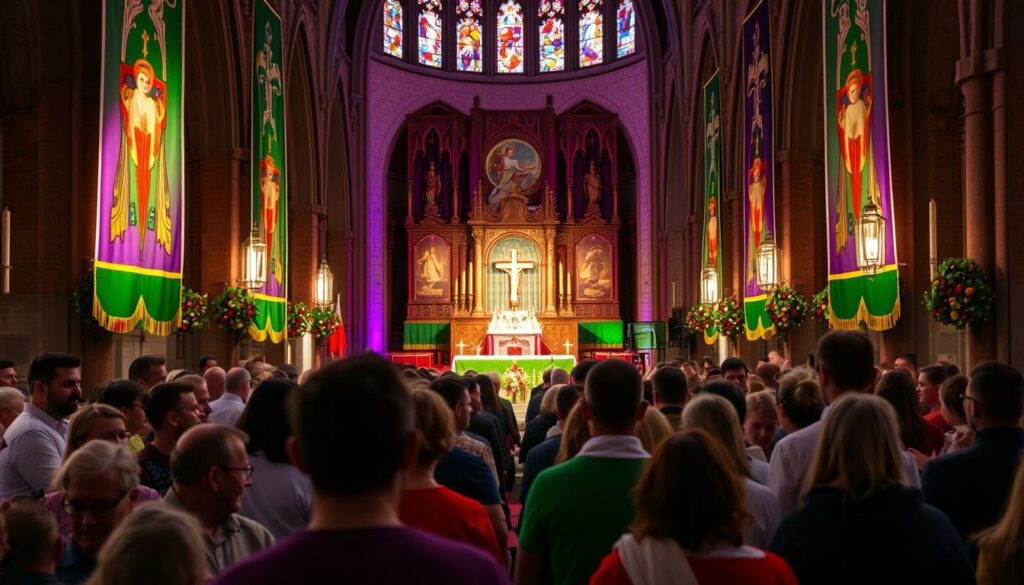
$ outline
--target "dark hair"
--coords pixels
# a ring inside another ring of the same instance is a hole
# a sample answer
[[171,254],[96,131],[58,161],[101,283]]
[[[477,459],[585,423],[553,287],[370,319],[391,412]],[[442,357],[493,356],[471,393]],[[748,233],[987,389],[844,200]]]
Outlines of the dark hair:
[[783,376],[779,383],[778,402],[786,416],[791,422],[799,428],[804,428],[820,420],[823,411],[825,407],[824,401],[816,373],[806,368],[796,368]]
[[680,367],[669,366],[657,369],[651,377],[654,392],[658,395],[659,400],[669,403],[684,403],[687,395],[687,380]]
[[456,405],[463,401],[465,394],[468,390],[464,380],[462,378],[454,376],[442,376],[431,382],[429,386],[430,390],[438,393],[443,398],[450,408],[454,409]]
[[642,400],[647,402],[649,404],[653,404],[653,382],[649,379],[644,379],[642,382],[643,385]]
[[925,442],[925,422],[917,411],[918,401],[915,384],[909,373],[901,369],[897,369],[885,374],[881,379],[876,387],[875,394],[885,400],[894,408],[900,432],[900,438],[905,448],[921,449]]
[[962,419],[966,420],[966,415],[963,403],[963,399],[969,380],[966,376],[960,374],[947,378],[943,383],[940,389],[940,397],[943,404]]
[[146,394],[145,390],[139,383],[126,379],[119,379],[110,382],[102,389],[98,397],[98,402],[110,405],[119,409],[129,409],[133,407],[136,402],[144,401]]
[[580,384],[584,384],[587,375],[592,368],[600,362],[590,359],[584,359],[575,366],[570,373],[573,383]]
[[177,411],[181,406],[181,395],[194,392],[193,387],[190,383],[182,382],[169,382],[156,385],[150,391],[144,408],[149,423],[156,432],[162,430],[166,414],[173,411]]
[[904,353],[897,356],[894,361],[902,359],[903,360],[909,362],[916,368],[918,361],[916,354],[912,353]]
[[600,424],[617,427],[629,426],[637,421],[642,395],[642,380],[640,374],[633,365],[618,359],[608,359],[595,364],[589,372],[594,374],[593,378],[587,376],[585,384],[585,396],[591,420]]
[[414,430],[413,413],[410,397],[390,362],[377,355],[366,354],[337,362],[317,371],[292,396],[292,428],[301,460],[317,491],[321,494],[355,496],[386,489],[391,485],[401,467]]
[[999,362],[990,361],[979,364],[972,369],[970,374],[969,387],[986,417],[996,423],[1016,426],[1024,413],[1024,378],[1018,369],[1010,365]]
[[958,366],[950,361],[944,360],[937,360],[936,365],[942,366],[945,370],[947,378],[961,374]]
[[551,381],[551,377],[553,369],[553,367],[549,367],[544,369],[542,373],[542,383],[545,385],[549,385]]
[[712,380],[703,384],[700,391],[701,394],[712,394],[720,396],[726,399],[735,409],[738,417],[740,421],[744,421],[746,414],[746,401],[744,391],[731,382],[720,380]]
[[741,369],[745,372],[749,372],[749,369],[745,361],[739,357],[734,356],[728,358],[722,362],[719,368],[723,373],[728,370],[732,370]]
[[198,365],[200,371],[202,371],[210,361],[216,361],[216,358],[212,356],[205,356],[200,358]]
[[744,494],[744,480],[738,473],[726,449],[718,440],[703,429],[691,428],[682,431],[661,442],[645,465],[634,491],[636,518],[630,530],[637,537],[671,538],[687,551],[699,551],[707,545],[725,542],[737,546],[742,545],[745,525],[751,520]]
[[282,364],[277,370],[283,372],[287,379],[292,381],[296,381],[299,375],[297,370],[295,366],[291,364]]
[[155,366],[166,365],[166,360],[163,356],[149,355],[143,355],[132,361],[129,367],[128,377],[132,380],[137,380],[146,376],[151,368]]
[[778,388],[778,383],[781,370],[777,365],[769,363],[760,365],[756,368],[755,375],[756,375],[763,380],[766,386],[776,389]]
[[718,365],[711,356],[703,356],[701,359],[701,366],[715,367]]
[[230,439],[236,436],[244,445],[248,440],[248,436],[241,429],[217,424],[204,424],[199,436],[191,436],[183,450],[180,441],[171,453],[170,462],[170,469],[174,482],[184,485],[191,485],[207,474],[210,468],[231,463],[232,453]]
[[57,376],[57,370],[61,368],[80,368],[81,364],[80,359],[71,355],[62,353],[45,353],[35,357],[29,366],[28,377],[29,392],[33,391],[34,383],[38,381],[48,385]]
[[52,562],[53,548],[59,535],[54,515],[43,504],[27,499],[15,499],[2,513],[5,520],[10,549],[4,560],[8,563],[13,574],[36,570],[38,566]]
[[5,360],[0,359],[0,370],[9,368],[13,368],[15,367],[15,363],[13,361]]
[[504,417],[503,411],[499,405],[496,392],[492,380],[485,374],[481,374],[474,377],[474,381],[480,390],[481,400],[482,407],[487,411]]
[[874,373],[874,348],[868,336],[860,331],[844,330],[834,330],[825,334],[819,342],[817,352],[817,364],[820,369],[827,371],[834,386],[841,390],[866,390],[872,383]]
[[566,419],[572,409],[578,402],[583,391],[583,386],[578,384],[568,384],[559,389],[555,397],[557,416],[561,419]]
[[268,460],[275,463],[289,463],[286,446],[287,440],[292,433],[286,410],[289,396],[297,384],[284,378],[269,378],[256,387],[238,420],[236,426],[248,434],[247,450],[251,455],[261,450]]
[[931,365],[920,368],[918,371],[918,375],[924,375],[929,384],[934,385],[941,385],[948,376],[945,367],[940,365]]
[[712,376],[722,376],[722,371],[718,366],[713,366],[707,370],[705,375],[705,379],[709,378]]

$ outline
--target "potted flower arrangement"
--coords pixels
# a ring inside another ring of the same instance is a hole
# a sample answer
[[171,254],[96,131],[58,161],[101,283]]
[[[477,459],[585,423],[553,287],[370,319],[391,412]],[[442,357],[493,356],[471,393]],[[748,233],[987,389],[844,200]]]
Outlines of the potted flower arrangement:
[[743,328],[743,314],[738,302],[735,298],[726,298],[719,301],[715,308],[715,325],[719,334],[730,340],[738,336]]
[[181,309],[181,323],[177,331],[178,334],[193,333],[195,330],[204,328],[209,323],[209,304],[208,295],[195,292],[192,289],[185,287],[182,292]]
[[213,319],[217,325],[233,333],[236,343],[240,342],[247,333],[255,318],[256,310],[256,304],[250,292],[244,288],[230,286],[225,288],[215,300],[213,304]]
[[768,297],[765,307],[766,312],[779,333],[785,333],[798,326],[802,323],[809,310],[809,305],[806,297],[788,285],[782,285]]
[[687,329],[692,333],[702,333],[706,330],[715,326],[715,317],[716,305],[699,303],[692,306],[687,313],[686,322]]
[[289,303],[288,310],[288,338],[292,339],[302,337],[311,330],[313,322],[312,311],[303,303]]
[[517,362],[513,361],[512,365],[505,371],[501,378],[501,385],[507,392],[511,401],[515,403],[524,401],[529,387],[529,381],[526,373],[518,366]]
[[939,266],[929,289],[924,296],[924,303],[932,318],[943,324],[956,329],[963,329],[969,326],[979,326],[986,322],[990,315],[994,296],[988,275],[978,263],[969,258],[950,258],[943,261]]
[[327,339],[332,335],[341,322],[340,318],[332,307],[323,308],[318,307],[311,310],[311,330],[314,335],[321,344],[326,343]]

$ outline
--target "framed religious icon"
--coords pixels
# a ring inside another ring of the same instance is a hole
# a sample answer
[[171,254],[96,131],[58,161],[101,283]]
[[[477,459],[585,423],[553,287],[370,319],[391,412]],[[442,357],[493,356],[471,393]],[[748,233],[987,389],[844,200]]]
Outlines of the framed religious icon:
[[576,245],[575,253],[576,301],[606,302],[614,300],[613,290],[614,282],[614,257],[612,248],[608,240],[598,234],[592,234],[585,237]]
[[506,198],[512,195],[520,195],[526,197],[532,205],[539,203],[539,196],[536,202],[533,196],[537,194],[541,185],[541,159],[536,149],[525,140],[513,138],[500,141],[491,148],[485,160],[485,174],[493,187],[487,197],[487,201],[492,207],[496,207]]
[[450,246],[447,241],[436,235],[426,235],[415,244],[411,267],[412,299],[417,302],[450,302],[451,296],[450,269]]

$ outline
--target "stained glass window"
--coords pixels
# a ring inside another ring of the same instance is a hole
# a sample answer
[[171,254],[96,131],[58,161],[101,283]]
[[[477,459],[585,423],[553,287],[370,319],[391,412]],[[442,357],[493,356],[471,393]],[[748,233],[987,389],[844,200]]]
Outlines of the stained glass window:
[[481,17],[482,11],[481,0],[460,0],[457,6],[457,33],[458,51],[457,62],[459,71],[478,72],[482,71],[482,39],[483,31],[481,25]]
[[524,72],[523,63],[524,44],[523,39],[523,12],[520,4],[513,0],[507,0],[499,6],[497,17],[497,72],[502,73],[520,73]]
[[579,55],[580,67],[586,67],[603,63],[603,18],[601,10],[602,0],[579,0]]
[[540,0],[538,4],[539,30],[539,68],[541,72],[560,71],[564,70],[564,5],[563,0]]
[[616,14],[617,28],[617,57],[621,58],[631,55],[635,52],[635,17],[634,8],[632,0],[620,0]]
[[418,34],[419,38],[419,63],[439,68],[442,64],[442,7],[441,0],[419,0]]
[[383,15],[384,20],[383,37],[383,49],[386,54],[396,57],[402,58],[403,54],[403,19],[401,2],[398,0],[385,0]]

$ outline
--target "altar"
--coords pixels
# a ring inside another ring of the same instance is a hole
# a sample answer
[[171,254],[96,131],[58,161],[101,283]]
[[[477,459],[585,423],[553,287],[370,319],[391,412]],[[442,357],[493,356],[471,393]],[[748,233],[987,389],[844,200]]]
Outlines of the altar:
[[502,389],[513,403],[520,403],[528,400],[528,395],[520,389],[511,388],[506,381],[510,371],[521,370],[525,380],[526,392],[542,383],[542,376],[545,369],[552,368],[560,368],[570,373],[577,363],[575,355],[513,356],[471,355],[459,355],[452,358],[452,371],[461,375],[470,370],[480,373],[495,371],[502,380]]
[[524,356],[540,355],[547,352],[542,352],[542,330],[541,325],[533,311],[495,311],[488,326],[484,354],[491,356],[503,356],[507,355]]

